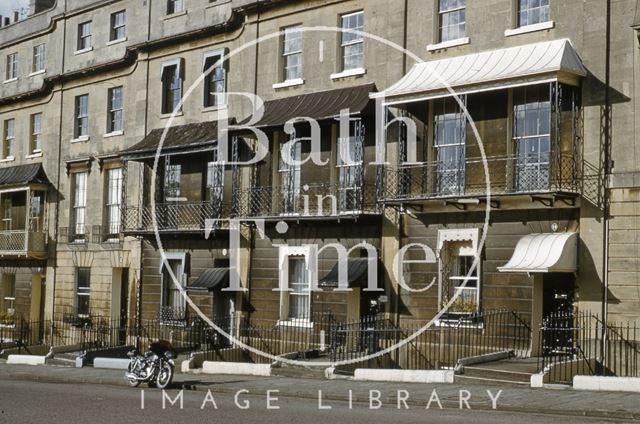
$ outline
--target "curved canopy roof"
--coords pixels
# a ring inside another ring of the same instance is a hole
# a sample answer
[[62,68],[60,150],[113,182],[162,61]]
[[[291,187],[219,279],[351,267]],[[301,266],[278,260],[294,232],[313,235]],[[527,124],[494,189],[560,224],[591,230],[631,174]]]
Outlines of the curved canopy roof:
[[577,233],[573,232],[566,232],[564,233],[546,233],[530,234],[523,237],[518,241],[512,257],[506,265],[497,268],[501,272],[523,272],[527,273],[574,272],[577,270]]
[[40,162],[31,164],[22,165],[0,168],[0,186],[8,186],[25,185],[33,183],[49,184],[49,181]]
[[586,76],[587,71],[568,39],[555,40],[487,51],[415,64],[403,78],[382,92],[370,95],[372,98],[385,97],[388,104],[450,96],[449,87],[458,94],[499,89],[509,87],[556,80],[569,83],[575,83],[578,77]]

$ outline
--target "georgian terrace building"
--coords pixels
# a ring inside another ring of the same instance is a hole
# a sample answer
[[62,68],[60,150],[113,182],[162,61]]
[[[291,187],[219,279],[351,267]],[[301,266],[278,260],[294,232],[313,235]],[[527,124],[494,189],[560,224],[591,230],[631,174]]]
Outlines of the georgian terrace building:
[[[380,311],[397,321],[426,321],[458,294],[443,321],[489,309],[510,308],[537,325],[547,313],[575,308],[600,311],[606,293],[610,319],[637,320],[638,301],[635,117],[635,76],[638,42],[632,27],[637,2],[573,1],[303,1],[236,1],[98,2],[77,0],[57,3],[17,23],[0,28],[2,157],[0,167],[2,311],[34,319],[51,318],[82,322],[95,317],[155,319],[180,326],[195,318],[173,284],[172,273],[207,316],[243,315],[283,325],[311,326],[317,313],[348,321]],[[268,135],[268,153],[256,165],[219,164],[218,153],[224,148],[233,158],[247,160],[257,153],[252,131],[232,128],[225,147],[218,144],[217,120],[244,124],[255,111],[239,92],[253,93],[265,100],[263,115],[254,125]],[[283,152],[301,161],[309,154],[309,122],[286,123],[302,116],[316,119],[321,131],[320,156],[327,165],[289,165],[281,160]],[[253,224],[242,225],[239,270],[229,262],[229,229],[224,218],[265,219],[264,235]],[[352,292],[336,292],[337,251],[327,247],[316,260],[307,245],[326,246],[336,242],[349,250],[348,277]],[[400,287],[392,259],[407,245],[409,262],[401,269],[407,286],[420,289],[435,281],[433,289],[414,294]],[[223,292],[231,273],[238,273],[244,293]],[[364,291],[373,266],[383,292]],[[347,32],[301,31],[301,27],[337,26]],[[375,164],[378,140],[384,140],[386,164]],[[407,53],[356,32],[371,33],[412,53]],[[348,108],[347,134],[341,132],[339,116]],[[273,291],[285,280],[293,292]],[[318,282],[323,292],[308,293],[311,282]],[[429,245],[433,258],[411,244]]]

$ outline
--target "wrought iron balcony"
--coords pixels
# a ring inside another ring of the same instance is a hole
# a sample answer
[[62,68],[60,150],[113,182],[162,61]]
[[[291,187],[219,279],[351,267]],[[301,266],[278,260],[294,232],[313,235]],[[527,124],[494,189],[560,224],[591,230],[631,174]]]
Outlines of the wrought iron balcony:
[[45,232],[24,230],[4,230],[0,232],[0,256],[26,256],[41,257],[47,253],[47,235]]
[[376,190],[373,184],[366,183],[352,186],[324,184],[303,185],[302,187],[278,186],[260,186],[234,192],[234,196],[237,202],[236,212],[240,217],[287,218],[339,217],[379,213],[376,197]]
[[583,166],[581,161],[570,155],[552,156],[546,160],[532,161],[522,157],[491,157],[486,159],[486,170],[484,160],[480,158],[467,159],[459,162],[431,162],[393,167],[384,167],[383,172],[383,182],[380,195],[381,201],[390,203],[397,201],[468,197],[481,197],[487,195],[487,181],[489,181],[492,196],[519,194],[556,193],[579,194],[583,189],[582,185]]
[[[198,232],[207,230],[207,221],[225,218],[229,218],[231,211],[230,205],[219,201],[211,202],[187,202],[155,203],[155,214],[153,205],[135,206],[124,206],[122,210],[123,233],[149,233],[157,230],[161,232]],[[223,227],[225,222],[216,222],[213,229]]]

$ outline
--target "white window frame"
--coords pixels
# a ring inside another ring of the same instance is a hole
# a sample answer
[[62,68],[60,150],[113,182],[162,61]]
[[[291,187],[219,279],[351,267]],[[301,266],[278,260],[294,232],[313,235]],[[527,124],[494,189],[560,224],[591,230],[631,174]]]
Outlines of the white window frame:
[[[92,39],[92,21],[90,20],[78,24],[77,31],[77,40],[76,53],[88,51],[93,48]],[[83,30],[87,25],[88,29],[88,33],[84,33]]]
[[2,154],[3,152],[3,159],[14,159],[15,137],[15,118],[11,118],[4,121],[4,136]]
[[[107,121],[107,134],[114,135],[123,133],[124,115],[123,108],[124,110],[124,90],[123,86],[116,86],[108,89]],[[117,108],[114,107],[114,93],[116,90],[120,90],[120,99],[121,105]],[[119,111],[120,112],[119,125],[118,129],[114,124],[114,115],[115,117]]]
[[[78,317],[82,318],[86,318],[90,317],[91,311],[91,267],[75,267],[75,300],[76,313]],[[79,269],[88,269],[88,278],[87,287],[83,287],[82,293],[79,289]],[[86,314],[82,314],[78,313],[79,303],[78,305],[78,300],[80,296],[86,296],[88,299],[88,310]]]
[[[84,94],[75,96],[74,103],[75,101],[74,126],[74,139],[84,139],[88,138],[89,132],[89,94]],[[81,98],[86,96],[86,111],[82,112],[81,109]],[[86,123],[81,127],[85,129],[81,134],[79,125],[81,121]]]
[[[73,173],[73,193],[72,214],[73,233],[74,241],[84,242],[86,239],[86,218],[87,196],[87,182],[89,173],[87,170]],[[83,232],[77,232],[79,223],[83,227]],[[80,238],[76,239],[76,236],[83,236]],[[80,179],[77,177],[82,176]]]
[[[124,40],[126,39],[126,10],[125,9],[114,12],[110,16],[110,30],[109,41],[114,42]],[[117,24],[116,17],[120,14],[122,14],[123,20],[121,24]],[[116,36],[121,28],[123,32],[122,36]]]
[[[464,6],[459,6],[455,8],[444,10],[441,9],[440,4],[440,0],[437,0],[438,12],[437,20],[438,36],[438,43],[443,44],[452,42],[456,40],[463,40],[467,38],[466,17],[466,0]],[[443,27],[443,17],[448,14],[452,14],[460,11],[465,10],[464,34],[455,38],[444,39],[444,33],[443,29],[451,27],[452,26]]]
[[[302,80],[303,72],[303,63],[304,39],[301,25],[292,25],[282,29],[281,47],[282,63],[282,82],[298,82]],[[297,34],[300,39],[300,46],[299,50],[286,52],[287,35],[293,34]],[[287,78],[288,69],[295,67],[287,67],[287,62],[290,56],[299,56],[299,64],[294,68],[298,70],[296,75],[292,78]]]
[[[105,224],[107,228],[105,233],[110,236],[119,234],[122,222],[121,209],[123,194],[123,168],[119,167],[114,168],[110,168],[106,170],[106,186],[105,201],[106,217]],[[118,236],[108,238],[107,241],[111,241],[118,240]]]
[[32,75],[45,72],[46,65],[45,67],[46,56],[46,44],[42,43],[33,47],[32,68]]
[[[42,152],[42,112],[31,114],[30,119],[30,127],[31,131],[30,138],[30,154],[36,154]],[[36,116],[38,121],[36,126]],[[36,148],[36,142],[38,145]]]
[[[521,16],[524,9],[522,9],[521,4],[522,0],[515,0],[516,10],[516,28],[525,28],[537,25],[542,25],[546,23],[551,21],[551,17],[550,14],[551,10],[550,5],[550,0],[548,0],[546,5],[547,11],[547,15],[548,15],[546,20],[541,20],[538,22],[529,23],[523,24],[521,20]],[[530,7],[526,9],[527,13],[535,9],[539,9],[540,11],[544,8],[539,6],[536,8],[532,8]]]
[[17,79],[18,75],[18,52],[7,54],[6,59],[6,70],[5,81],[13,81]]
[[[175,66],[176,68],[176,74],[180,81],[180,96],[183,97],[184,82],[184,78],[182,66],[182,58],[177,58],[170,60],[166,61],[161,64],[160,76],[161,86],[161,115],[170,115],[175,110],[165,111],[165,97],[164,74],[165,70],[170,67]],[[166,88],[171,92],[171,88],[170,86]],[[178,110],[182,110],[181,106]]]
[[[182,13],[187,10],[186,9],[186,0],[167,0],[167,15],[171,15],[175,14]],[[176,5],[180,5],[179,11]]]
[[443,293],[443,274],[444,270],[443,263],[443,251],[446,243],[469,243],[470,247],[461,247],[457,256],[473,257],[477,261],[477,265],[475,269],[475,277],[457,276],[450,278],[450,280],[467,280],[467,289],[469,281],[476,281],[476,312],[480,311],[480,301],[481,283],[482,281],[480,252],[478,246],[480,235],[480,228],[472,228],[470,229],[442,229],[438,231],[438,237],[436,255],[438,262],[438,310],[442,309]]
[[[365,57],[364,44],[364,36],[348,41],[344,41],[345,32],[340,32],[340,51],[341,61],[340,74],[346,74],[353,71],[354,75],[364,73],[364,61]],[[358,44],[362,44],[362,61],[359,66],[347,68],[346,65],[346,48]],[[345,18],[348,18],[352,16],[361,14],[363,23],[361,28],[359,30],[364,32],[364,9],[349,13],[340,15],[340,28],[345,29],[356,30],[359,28],[349,28],[344,26]]]
[[[188,276],[186,270],[186,264],[187,252],[165,252],[164,255],[167,261],[161,260],[160,262],[159,271],[161,283],[160,292],[160,307],[165,307],[165,284],[174,284],[173,279],[165,283],[164,274],[164,268],[170,265],[170,261],[180,261],[180,275],[175,276],[180,282],[183,289],[186,288]],[[185,298],[181,296],[182,307],[186,315],[187,302]],[[171,322],[161,321],[161,324],[175,324],[175,322]]]
[[[215,63],[220,62],[220,66],[212,70],[210,74],[207,75],[207,80],[210,77],[215,75],[215,70],[220,67],[223,71],[224,85],[224,92],[217,96],[216,96],[216,103],[213,105],[207,105],[208,97],[209,93],[205,93],[204,98],[203,106],[205,109],[210,108],[221,108],[227,106],[227,98],[226,94],[228,81],[228,75],[227,68],[228,62],[226,49],[223,48],[205,52],[203,56],[202,68],[205,73],[207,69],[206,64],[207,60],[213,57],[218,57]],[[211,86],[207,82],[202,85],[204,90],[210,89]]]
[[[280,266],[279,281],[279,287],[273,290],[280,290],[280,318],[276,324],[280,326],[290,326],[310,328],[313,327],[311,303],[312,297],[312,289],[317,286],[317,271],[316,252],[313,245],[297,246],[291,246],[281,245],[279,248],[279,262]],[[289,285],[289,257],[304,257],[307,271],[307,279],[309,287],[308,302],[308,309],[310,316],[306,319],[289,318],[289,298],[292,290]]]
[[[16,283],[15,274],[11,273],[2,273],[2,290],[3,302],[7,304],[7,308],[3,312],[11,313],[15,313],[16,287]],[[7,289],[10,283],[11,285],[11,293],[7,293]]]

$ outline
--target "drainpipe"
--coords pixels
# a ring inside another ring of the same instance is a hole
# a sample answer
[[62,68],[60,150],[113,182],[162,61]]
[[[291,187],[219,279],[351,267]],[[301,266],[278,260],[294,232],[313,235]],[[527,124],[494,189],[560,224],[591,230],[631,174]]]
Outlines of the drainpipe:
[[[60,81],[60,111],[58,135],[58,162],[56,180],[56,189],[57,189],[54,219],[54,235],[53,239],[56,247],[55,250],[53,263],[54,263],[53,269],[51,319],[50,327],[51,335],[51,343],[53,346],[53,335],[55,330],[54,326],[55,314],[56,285],[57,273],[57,246],[59,235],[58,231],[59,227],[60,201],[60,196],[59,187],[60,189],[62,159],[61,154],[63,118],[64,81]],[[66,47],[66,32],[67,24],[66,20],[67,5],[67,1],[65,0],[64,5],[64,12],[65,16],[63,20],[62,43],[62,55],[61,70],[63,74],[65,69]],[[46,297],[46,289],[45,294]]]
[[[247,285],[247,296],[248,310],[242,312],[246,312],[249,323],[252,309],[251,303],[252,295],[252,269],[253,271],[252,260],[253,253],[255,246],[255,236],[256,230],[255,225],[250,225],[250,234],[248,258]],[[259,47],[260,43],[256,42],[255,47],[255,55],[254,62],[255,60],[254,75],[254,88],[253,93],[256,97],[258,93],[258,80],[259,76],[258,73],[259,65],[258,67],[259,57]],[[256,40],[260,39],[260,10],[259,7],[256,11]],[[250,180],[253,180],[253,176],[249,175]],[[251,171],[255,172],[255,168]]]
[[607,356],[607,346],[608,296],[609,280],[608,275],[609,263],[608,259],[609,251],[609,222],[610,206],[609,179],[611,175],[612,167],[612,163],[610,157],[611,150],[610,129],[610,115],[611,111],[610,96],[610,64],[611,48],[610,44],[611,32],[611,0],[606,0],[606,27],[605,58],[605,97],[604,112],[605,116],[603,129],[604,133],[603,159],[604,163],[603,182],[603,265],[602,269],[603,277],[602,306],[602,322],[603,324],[601,338],[601,358],[603,366],[606,362]]

